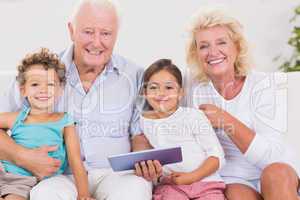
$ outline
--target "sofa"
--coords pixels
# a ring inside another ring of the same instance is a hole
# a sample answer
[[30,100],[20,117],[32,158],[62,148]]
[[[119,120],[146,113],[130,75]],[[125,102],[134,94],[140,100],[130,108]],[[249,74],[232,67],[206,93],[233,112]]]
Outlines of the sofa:
[[[287,99],[288,105],[287,126],[286,136],[285,137],[288,144],[296,151],[297,155],[300,154],[300,144],[299,146],[300,136],[300,129],[299,131],[300,125],[300,117],[297,115],[300,114],[300,88],[299,90],[300,82],[300,72],[291,72],[287,74]],[[299,156],[299,161],[300,159],[300,155]]]

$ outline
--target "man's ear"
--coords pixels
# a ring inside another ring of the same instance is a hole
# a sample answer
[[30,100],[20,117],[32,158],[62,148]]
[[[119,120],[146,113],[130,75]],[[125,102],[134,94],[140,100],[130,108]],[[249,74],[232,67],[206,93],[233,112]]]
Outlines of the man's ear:
[[68,24],[69,35],[71,40],[74,41],[74,27],[70,21]]

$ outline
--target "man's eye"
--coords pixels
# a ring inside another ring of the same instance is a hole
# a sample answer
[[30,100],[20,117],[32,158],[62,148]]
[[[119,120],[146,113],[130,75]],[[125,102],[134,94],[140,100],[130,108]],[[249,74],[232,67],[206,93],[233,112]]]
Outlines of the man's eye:
[[106,36],[106,37],[111,35],[111,33],[109,32],[102,32],[101,35]]
[[55,86],[55,83],[48,83],[48,86]]
[[84,31],[84,33],[89,35],[93,34],[93,32],[89,30],[85,30],[87,31]]
[[30,85],[34,87],[38,86],[38,83],[33,83]]

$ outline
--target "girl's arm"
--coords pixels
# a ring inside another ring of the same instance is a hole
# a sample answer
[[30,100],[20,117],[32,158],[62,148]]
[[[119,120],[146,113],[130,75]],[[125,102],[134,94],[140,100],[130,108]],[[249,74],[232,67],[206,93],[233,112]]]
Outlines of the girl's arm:
[[207,158],[198,168],[191,172],[173,172],[171,175],[171,181],[176,184],[179,185],[188,185],[201,180],[206,177],[212,174],[218,170],[219,166],[219,158],[212,156],[211,156]]
[[78,194],[78,199],[82,199],[87,198],[88,200],[91,196],[89,192],[88,185],[88,180],[87,173],[83,165],[80,154],[80,145],[78,137],[75,130],[75,126],[71,125],[64,128],[64,138],[66,146],[69,164],[73,173]]
[[219,158],[212,156],[210,156],[203,162],[201,166],[192,172],[192,173],[195,177],[195,181],[198,181],[216,172],[219,168]]
[[196,110],[190,113],[189,117],[190,117],[189,121],[191,129],[195,139],[197,143],[202,149],[205,154],[206,158],[201,164],[200,166],[191,172],[186,173],[182,172],[173,172],[171,175],[172,181],[176,184],[191,184],[211,175],[224,166],[225,162],[224,154],[223,149],[210,123],[203,112]]

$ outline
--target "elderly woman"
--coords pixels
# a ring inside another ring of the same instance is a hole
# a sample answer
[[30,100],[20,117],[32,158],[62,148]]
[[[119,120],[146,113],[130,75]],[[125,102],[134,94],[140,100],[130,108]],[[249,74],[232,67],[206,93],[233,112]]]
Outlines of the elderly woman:
[[242,27],[238,21],[220,10],[206,10],[195,14],[191,20],[190,33],[187,49],[187,61],[192,75],[188,78],[187,95],[187,105],[197,107],[203,110],[213,126],[224,149],[227,163],[220,173],[227,185],[226,195],[229,200],[284,200],[293,200],[300,199],[297,193],[299,182],[299,172],[291,153],[283,143],[282,123],[287,119],[282,111],[276,87],[276,75],[259,73],[250,69],[248,47],[242,31]]

